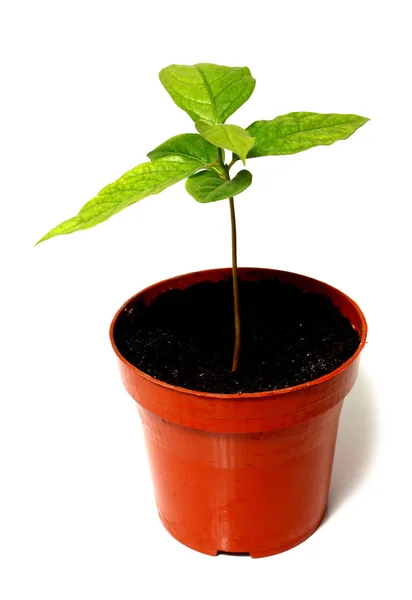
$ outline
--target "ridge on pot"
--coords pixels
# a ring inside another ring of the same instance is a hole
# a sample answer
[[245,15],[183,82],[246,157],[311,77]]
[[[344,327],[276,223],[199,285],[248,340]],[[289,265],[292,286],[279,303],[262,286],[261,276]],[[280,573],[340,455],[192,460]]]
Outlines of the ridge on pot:
[[164,291],[173,288],[183,289],[201,281],[217,282],[231,273],[230,268],[188,274],[156,284],[144,290],[126,302],[113,319],[110,332],[113,347],[118,357],[122,379],[127,391],[137,402],[144,429],[160,518],[168,531],[181,542],[192,548],[211,555],[221,552],[248,553],[253,557],[266,556],[292,548],[311,535],[321,522],[327,503],[339,418],[344,398],[353,386],[357,376],[359,356],[366,340],[367,327],[362,312],[351,299],[331,286],[301,275],[265,269],[239,269],[239,278],[253,281],[271,277],[327,296],[351,322],[360,335],[360,344],[353,356],[336,370],[316,380],[297,386],[274,391],[246,394],[211,394],[179,388],[154,379],[127,362],[117,350],[114,340],[114,330],[119,315],[140,298],[149,303]]

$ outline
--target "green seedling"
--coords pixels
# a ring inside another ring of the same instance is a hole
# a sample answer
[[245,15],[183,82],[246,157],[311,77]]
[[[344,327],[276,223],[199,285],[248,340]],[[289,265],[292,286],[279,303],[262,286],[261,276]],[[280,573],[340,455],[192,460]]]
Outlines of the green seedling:
[[[146,197],[160,192],[186,178],[186,190],[197,202],[206,203],[228,199],[230,206],[232,241],[232,262],[235,336],[232,371],[238,368],[241,339],[237,266],[237,251],[234,197],[248,188],[252,182],[252,174],[243,168],[231,179],[230,170],[239,159],[245,165],[248,158],[293,154],[321,145],[330,145],[336,141],[346,139],[367,122],[367,118],[351,114],[321,114],[310,112],[294,112],[268,120],[256,121],[245,129],[233,124],[227,124],[226,120],[250,98],[255,86],[255,80],[247,67],[230,67],[202,63],[191,66],[172,65],[163,69],[159,75],[161,82],[176,104],[187,113],[194,122],[198,133],[176,135],[147,154],[150,161],[137,166],[101,190],[93,199],[86,203],[77,215],[54,228],[41,239],[39,243],[56,236],[90,228],[102,222],[131,205]],[[225,161],[225,150],[232,153],[230,162]]]

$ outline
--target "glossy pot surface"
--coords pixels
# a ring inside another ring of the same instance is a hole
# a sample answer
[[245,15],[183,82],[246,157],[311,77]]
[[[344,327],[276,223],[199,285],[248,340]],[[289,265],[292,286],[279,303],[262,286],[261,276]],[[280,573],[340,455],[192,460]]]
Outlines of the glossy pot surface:
[[164,291],[175,288],[183,289],[200,281],[217,282],[232,275],[229,268],[187,274],[155,284],[132,297],[119,309],[112,322],[110,333],[112,345],[117,355],[122,379],[126,389],[137,403],[144,429],[159,514],[164,526],[177,540],[196,550],[212,555],[222,552],[247,553],[254,557],[268,556],[294,547],[312,534],[321,522],[327,504],[339,418],[344,398],[355,384],[360,353],[365,344],[367,329],[365,318],[356,303],[337,289],[311,278],[287,272],[264,269],[239,268],[239,278],[254,281],[269,277],[293,284],[306,291],[318,292],[329,297],[359,332],[360,344],[354,355],[338,369],[316,380],[297,386],[274,391],[246,394],[211,394],[179,388],[157,380],[141,371],[126,361],[116,347],[113,334],[118,316],[142,298],[147,304]]

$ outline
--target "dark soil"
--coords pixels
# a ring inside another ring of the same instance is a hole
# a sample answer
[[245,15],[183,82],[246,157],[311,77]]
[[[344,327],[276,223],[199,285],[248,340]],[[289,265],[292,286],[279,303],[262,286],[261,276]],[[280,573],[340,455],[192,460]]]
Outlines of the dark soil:
[[292,285],[285,285],[276,280],[253,282],[240,281],[240,292],[242,335],[242,346],[239,368],[236,373],[231,373],[231,366],[234,340],[232,290],[232,280],[228,279],[217,284],[204,282],[183,290],[171,290],[164,293],[148,306],[142,302],[136,303],[132,311],[125,311],[119,318],[114,332],[115,342],[120,352],[129,362],[156,379],[188,389],[217,393],[239,393],[264,391],[285,388],[313,380],[334,370],[353,355],[360,342],[358,333],[353,329],[349,320],[341,314],[328,298],[318,294],[304,292]]

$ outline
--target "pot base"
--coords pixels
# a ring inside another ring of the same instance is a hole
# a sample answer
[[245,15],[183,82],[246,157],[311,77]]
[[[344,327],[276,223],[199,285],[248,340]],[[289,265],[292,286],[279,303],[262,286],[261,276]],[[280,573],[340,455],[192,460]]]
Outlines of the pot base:
[[233,550],[229,551],[212,549],[207,548],[183,541],[161,514],[159,512],[159,517],[162,524],[166,530],[175,540],[189,548],[203,554],[211,556],[216,556],[221,554],[239,556],[249,556],[254,559],[272,556],[290,550],[304,542],[314,534],[322,522],[326,512],[326,508],[318,523],[309,532],[299,536],[289,543],[283,544],[273,548],[261,550],[252,550],[248,551],[242,550]]

